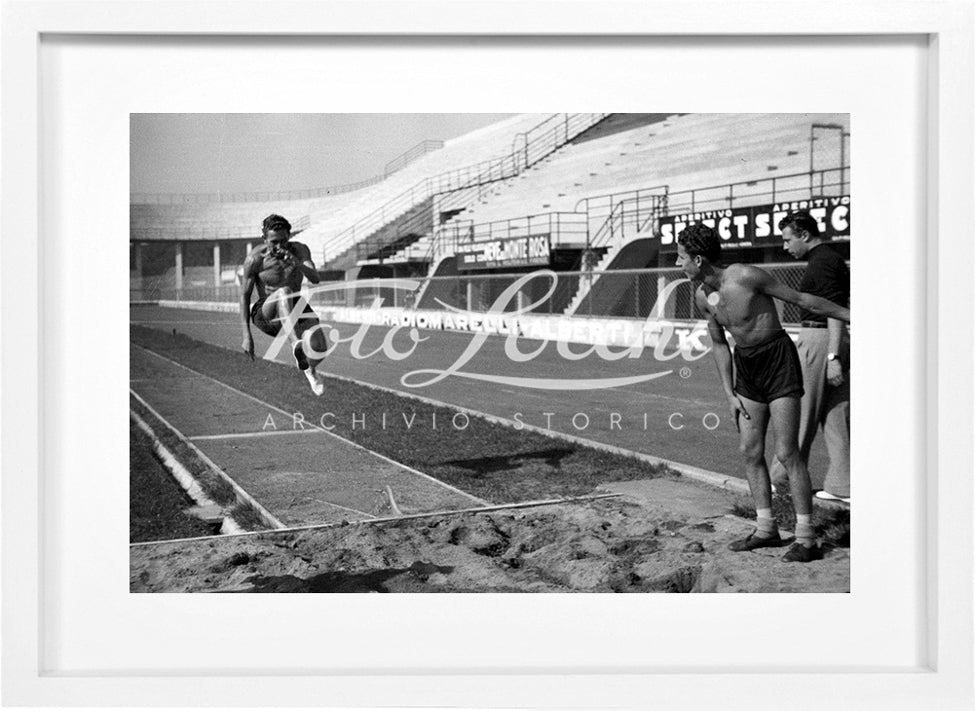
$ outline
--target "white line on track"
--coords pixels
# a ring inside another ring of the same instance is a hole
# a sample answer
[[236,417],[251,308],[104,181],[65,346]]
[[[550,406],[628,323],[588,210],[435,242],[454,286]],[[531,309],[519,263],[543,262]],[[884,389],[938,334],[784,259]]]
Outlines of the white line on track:
[[[477,508],[457,509],[387,517],[344,523],[311,524],[283,529],[235,533],[221,536],[221,540],[235,536],[239,538],[259,536],[271,534],[286,534],[334,528],[346,526],[361,526],[430,518],[482,513],[565,504],[579,503],[621,497],[620,493],[609,493],[583,496],[495,505],[489,505]],[[185,538],[153,541],[133,542],[129,544],[130,549],[158,545],[213,540],[213,536]]]
[[[453,492],[461,495],[483,506],[490,506],[490,503],[471,494],[448,484],[420,471],[401,463],[325,429],[312,422],[305,422],[310,426],[324,434],[347,444],[358,450],[366,452],[384,461],[436,484]],[[288,418],[292,418],[293,414],[236,388],[144,347],[134,344],[130,344],[135,348],[150,354],[197,376],[211,381],[230,391],[255,402]]]
[[142,326],[156,326],[160,325],[185,326],[189,324],[194,325],[225,326],[228,324],[224,321],[210,321],[202,320],[196,321],[160,320],[130,320],[131,323]]
[[[653,392],[648,392],[641,395],[649,400],[664,400],[704,407],[713,407],[714,403],[683,397],[676,397]],[[500,391],[524,397],[530,397],[538,399],[547,399],[548,393],[544,391],[538,392],[529,390],[508,388],[500,387]],[[620,387],[602,388],[599,392],[617,392],[627,394],[632,394],[632,388],[621,386]]]
[[337,504],[333,502],[319,499],[313,499],[317,502],[346,511],[364,516],[371,519],[379,518],[373,514]]
[[[291,431],[264,432],[188,437],[179,432],[141,397],[136,393],[129,391],[137,400],[163,424],[183,438],[191,441],[246,437],[266,435],[299,434],[305,433],[310,434],[321,434],[312,429]],[[378,518],[373,514],[325,500],[319,499],[314,500],[325,505],[372,519]],[[250,502],[270,517],[272,523],[277,521],[278,529],[286,527],[281,522],[250,496]],[[231,478],[218,467],[202,452],[195,450],[203,459],[227,479]],[[147,427],[133,410],[130,415]],[[236,488],[245,491],[240,487],[234,482]],[[198,505],[209,505],[204,502]]]
[[155,453],[169,473],[197,506],[203,507],[220,506],[207,495],[196,478],[162,442],[156,433],[134,409],[130,409],[130,418],[150,440]]
[[130,388],[130,395],[134,398],[155,418],[167,428],[190,449],[209,467],[232,487],[240,498],[245,501],[258,511],[267,524],[277,529],[285,528],[284,524],[225,472],[203,452],[191,442],[159,413],[140,395]]
[[230,433],[210,435],[199,435],[187,437],[192,441],[199,441],[246,438],[290,435],[313,434],[321,434],[317,429],[295,429],[293,430],[276,430],[236,433]]

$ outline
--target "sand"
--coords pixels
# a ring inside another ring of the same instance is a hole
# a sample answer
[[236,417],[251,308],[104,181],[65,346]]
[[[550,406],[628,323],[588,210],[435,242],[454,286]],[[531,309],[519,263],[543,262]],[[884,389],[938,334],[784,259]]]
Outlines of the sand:
[[726,544],[749,533],[752,524],[729,513],[732,499],[728,493],[685,482],[654,480],[603,486],[600,491],[622,494],[615,498],[486,513],[446,515],[384,523],[360,523],[297,533],[280,533],[238,538],[222,537],[201,541],[164,543],[132,547],[130,589],[134,592],[849,592],[850,550],[827,546],[825,559],[807,564],[781,562],[787,547],[742,553],[730,552]]

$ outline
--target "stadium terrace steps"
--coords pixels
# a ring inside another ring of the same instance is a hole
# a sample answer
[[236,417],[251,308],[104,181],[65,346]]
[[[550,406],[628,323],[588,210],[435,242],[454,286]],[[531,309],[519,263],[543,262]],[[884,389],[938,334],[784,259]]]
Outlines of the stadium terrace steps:
[[[426,279],[417,294],[416,300],[417,308],[424,309],[441,309],[440,301],[453,304],[457,301],[457,285],[443,279]],[[461,275],[455,260],[451,258],[445,258],[437,261],[432,265],[429,274],[433,277],[448,277]]]
[[359,261],[359,265],[386,263],[384,264],[428,263],[432,260],[433,239],[432,235],[427,234],[397,250],[384,259],[374,258]]
[[446,142],[443,148],[422,157],[380,183],[356,192],[354,199],[348,201],[338,210],[316,212],[311,215],[312,225],[308,239],[316,255],[324,252],[326,258],[330,259],[348,249],[351,244],[335,241],[345,230],[368,216],[392,200],[414,188],[428,178],[444,173],[469,167],[510,153],[516,136],[545,120],[550,114],[520,114],[512,118]]
[[588,129],[572,140],[572,144],[577,145],[595,140],[599,140],[618,133],[658,123],[664,123],[670,118],[679,114],[658,113],[654,114],[630,113],[616,113],[610,115],[607,119]]
[[848,124],[848,116],[835,114],[703,115],[686,114],[581,143],[571,143],[542,163],[540,170],[528,171],[517,178],[505,182],[462,216],[480,223],[553,211],[573,211],[580,200],[587,197],[665,184],[674,192],[807,171],[809,166],[810,125],[824,122]]
[[[810,165],[811,128],[814,123],[838,124],[848,130],[848,116],[839,114],[703,115],[684,114],[644,123],[631,118],[627,126],[603,127],[600,132],[590,129],[588,140],[575,140],[518,176],[496,183],[469,209],[447,221],[445,225],[484,224],[557,211],[576,212],[585,197],[617,195],[654,186],[666,186],[672,197],[671,210],[710,209],[727,205],[728,190],[724,186],[739,182],[743,189],[735,192],[736,205],[769,201],[768,184],[761,184],[771,178],[807,172]],[[625,233],[608,245],[601,245],[602,259],[594,268],[599,271],[630,266],[632,260],[641,261],[630,245],[650,245],[644,233]],[[594,301],[614,300],[606,285],[590,294],[598,279],[580,280],[566,313],[576,313]],[[607,216],[590,217],[590,233],[595,234]],[[840,156],[836,155],[829,167],[839,167]],[[640,228],[652,235],[653,224]]]
[[[524,148],[514,152],[509,148],[507,154],[497,155],[486,163],[466,164],[461,170],[448,173],[445,181],[441,183],[440,173],[427,176],[441,187],[433,197],[436,204],[435,215],[460,213],[482,198],[505,171],[519,170],[520,159],[542,163],[546,156],[561,149],[576,131],[585,130],[593,121],[598,122],[604,119],[605,114],[553,114],[534,126],[537,135],[529,131],[524,138]],[[380,206],[365,218],[326,243],[325,254],[330,268],[342,268],[347,253],[353,250],[361,262],[365,251],[368,261],[372,261],[371,249],[363,249],[361,245],[388,242],[387,234],[397,235],[405,232],[399,226],[392,234],[387,229],[388,225],[405,217],[410,221],[409,231],[418,234],[431,233],[436,220],[430,219],[425,225],[409,216],[417,201],[431,194],[431,187],[424,181]],[[470,187],[449,189],[470,182]],[[538,170],[535,165],[520,170]],[[384,253],[380,258],[392,255]]]
[[[613,269],[645,268],[654,262],[659,250],[659,241],[655,239],[651,228],[640,230],[630,236],[624,231],[610,244],[603,246],[599,259],[592,269],[593,274],[587,279],[580,280],[578,287],[567,307],[565,313],[570,316],[575,313],[583,302],[589,299],[591,291],[599,280],[601,273]],[[636,256],[631,248],[631,244],[638,241],[642,244],[651,243],[653,247],[644,255]]]
[[612,275],[597,273],[601,271],[629,269],[643,269],[656,262],[660,246],[660,240],[639,236],[628,241],[617,249],[607,253],[596,267],[596,272],[587,280],[582,280],[576,295],[565,311],[566,315],[597,314],[601,316],[614,316],[637,312],[649,312],[653,300],[643,309],[621,309],[620,305],[624,303],[631,304],[642,299],[646,300],[652,295],[633,293],[638,284],[637,280],[612,278]]
[[[283,215],[293,222],[300,215],[310,215],[311,227],[303,234],[303,239],[310,247],[317,264],[321,259],[326,243],[348,227],[429,176],[461,168],[508,153],[517,134],[529,130],[551,114],[519,114],[510,118],[446,142],[442,149],[426,154],[380,182],[349,193],[308,199],[241,203],[132,204],[130,208],[130,230],[143,232],[132,236],[136,239],[193,239],[192,234],[200,234],[199,239],[213,239],[213,233],[232,234],[260,239],[260,223],[266,215],[273,212]],[[334,256],[348,247],[336,244],[327,248],[328,256]]]
[[362,260],[382,260],[414,242],[429,232],[433,223],[433,197],[419,203],[371,234],[366,238],[355,243],[328,263],[330,269],[341,270],[349,269]]
[[284,210],[280,202],[173,204],[140,204],[134,203],[130,205],[130,229],[133,239],[146,240],[212,240],[215,234],[235,235],[235,237],[261,239],[260,228],[263,218],[272,213],[282,214],[295,225],[324,205],[340,201],[342,196],[291,201]]
[[[425,155],[385,180],[351,193],[286,202],[130,205],[131,241],[139,241],[154,228],[166,226],[169,240],[215,239],[260,239],[259,224],[269,212],[279,212],[293,221],[307,215],[310,223],[299,238],[310,246],[316,263],[324,267],[323,258],[353,263],[430,261],[432,255],[430,231],[437,215],[454,213],[445,226],[468,221],[480,224],[554,212],[576,212],[582,198],[614,195],[651,186],[668,186],[671,213],[726,205],[727,191],[705,189],[735,183],[736,204],[747,204],[748,182],[754,184],[755,200],[768,201],[763,180],[810,170],[810,128],[813,123],[837,124],[849,130],[849,117],[844,114],[629,114],[609,116],[515,177],[436,197],[431,211],[391,215],[379,234],[343,235],[344,231],[429,177],[511,153],[515,136],[537,125],[550,114],[522,114],[448,142],[442,149]],[[590,233],[595,235],[608,213],[590,212]],[[377,247],[371,251],[349,249],[364,240]],[[236,252],[227,248],[224,261],[236,259]]]

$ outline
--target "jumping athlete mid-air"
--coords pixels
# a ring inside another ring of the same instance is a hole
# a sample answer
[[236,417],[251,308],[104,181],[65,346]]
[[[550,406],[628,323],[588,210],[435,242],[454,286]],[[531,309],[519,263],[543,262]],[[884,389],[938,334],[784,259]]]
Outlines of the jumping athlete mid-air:
[[[774,429],[774,455],[787,471],[796,515],[795,542],[783,558],[789,562],[808,562],[823,557],[816,543],[812,520],[812,494],[809,476],[798,446],[800,399],[803,394],[803,380],[797,347],[782,327],[773,299],[797,305],[815,314],[849,323],[850,309],[811,294],[798,292],[779,282],[757,266],[721,263],[721,240],[714,230],[703,224],[692,224],[679,234],[677,265],[696,286],[695,302],[707,320],[713,354],[732,417],[740,437],[739,449],[744,456],[747,477],[757,512],[756,529],[751,535],[730,545],[731,550],[744,551],[780,545],[781,541],[771,508],[771,483],[765,457],[766,434],[770,421]],[[732,356],[724,330],[732,335],[736,347]]]
[[[313,328],[319,324],[318,316],[307,302],[292,326],[288,328],[290,314],[300,299],[299,292],[304,278],[315,284],[319,283],[320,277],[312,260],[310,250],[305,244],[291,241],[291,225],[283,216],[272,214],[265,218],[262,225],[263,243],[251,251],[243,264],[242,291],[240,304],[243,333],[243,351],[254,360],[254,343],[250,328],[250,322],[269,336],[276,337],[285,325],[297,367],[304,372],[314,393],[320,396],[324,391],[324,379],[315,369],[321,358],[307,358],[302,343],[302,336],[311,328],[310,345],[317,354],[324,354],[327,349],[327,341],[322,329]],[[255,285],[258,291],[258,299],[252,306],[250,302]]]

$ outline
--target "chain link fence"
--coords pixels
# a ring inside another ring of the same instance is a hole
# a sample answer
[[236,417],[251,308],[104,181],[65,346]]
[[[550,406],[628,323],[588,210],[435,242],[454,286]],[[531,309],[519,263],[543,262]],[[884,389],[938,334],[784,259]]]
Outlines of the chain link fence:
[[[502,307],[504,312],[524,311],[536,314],[570,315],[580,317],[605,317],[645,319],[655,312],[660,318],[699,319],[704,316],[695,305],[693,286],[679,269],[642,269],[581,272],[558,272],[556,277],[538,275],[515,286],[526,274],[474,275],[429,278],[420,290],[417,308],[435,310],[447,307],[478,312],[487,311],[503,297]],[[803,263],[758,265],[791,288],[798,288],[805,268]],[[800,310],[793,305],[777,302],[783,323],[798,323]]]
[[[540,315],[567,315],[582,317],[647,319],[652,313],[660,318],[681,319],[703,319],[694,299],[694,287],[678,269],[642,269],[582,272],[535,273],[530,279],[527,273],[519,273],[418,278],[412,282],[419,287],[415,289],[383,279],[354,282],[347,288],[315,294],[312,299],[313,305],[331,307],[372,307],[378,299],[383,307],[430,310],[454,309],[463,311],[486,312],[500,302],[503,313],[519,311]],[[241,295],[237,285],[177,289],[144,281],[140,288],[133,288],[129,296],[133,302],[167,300],[182,301],[237,302]],[[805,267],[803,263],[757,265],[786,285],[798,289]],[[799,323],[799,307],[776,301],[783,324]]]
[[[696,287],[688,281],[684,273],[677,269],[651,269],[630,271],[618,270],[580,274],[577,278],[582,289],[574,298],[572,315],[584,317],[647,318],[652,314],[660,318],[681,319],[701,319],[705,316],[698,307],[694,295]],[[797,290],[805,268],[805,264],[757,264],[779,281]],[[799,307],[776,301],[782,323],[799,323]]]

